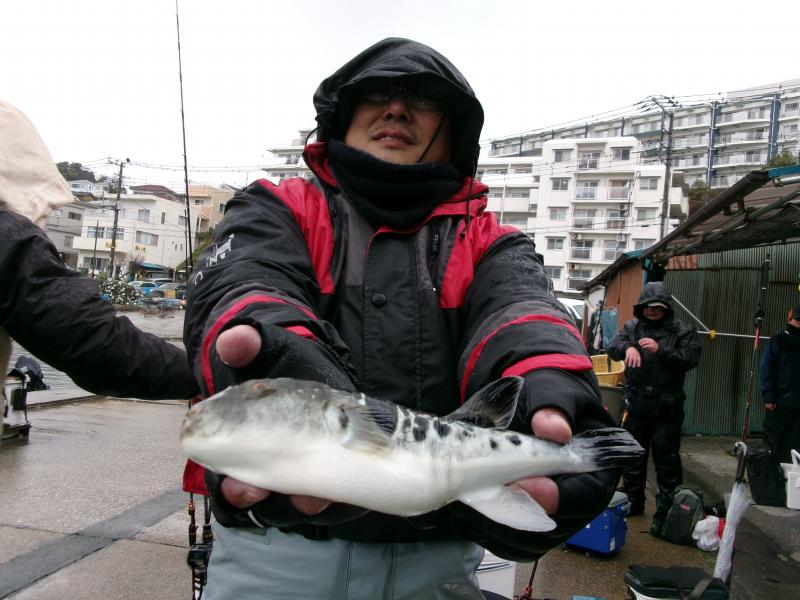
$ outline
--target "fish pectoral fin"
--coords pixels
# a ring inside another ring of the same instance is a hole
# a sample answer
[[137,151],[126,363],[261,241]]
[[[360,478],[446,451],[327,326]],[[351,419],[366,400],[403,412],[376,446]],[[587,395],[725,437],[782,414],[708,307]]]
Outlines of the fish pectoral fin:
[[503,377],[487,385],[473,395],[460,408],[446,416],[448,420],[460,421],[487,428],[497,428],[506,429],[512,421],[517,405],[517,400],[525,381],[521,377]]
[[379,426],[375,419],[374,410],[366,405],[353,408],[348,411],[349,419],[347,425],[347,434],[344,441],[344,446],[348,448],[382,455],[388,453],[392,447],[392,436]]
[[492,520],[496,522],[518,530],[531,531],[549,531],[555,528],[556,524],[536,501],[520,487],[513,485],[508,485],[483,489],[460,497],[460,501]]

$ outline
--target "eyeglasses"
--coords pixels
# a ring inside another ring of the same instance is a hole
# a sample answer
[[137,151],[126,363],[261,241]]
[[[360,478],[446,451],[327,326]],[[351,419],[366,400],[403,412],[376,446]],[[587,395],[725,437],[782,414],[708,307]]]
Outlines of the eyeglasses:
[[365,93],[360,96],[360,100],[374,105],[387,105],[392,99],[400,97],[412,109],[423,111],[433,111],[442,110],[443,106],[442,102],[420,94],[403,89],[404,88],[395,87],[388,91],[376,91]]

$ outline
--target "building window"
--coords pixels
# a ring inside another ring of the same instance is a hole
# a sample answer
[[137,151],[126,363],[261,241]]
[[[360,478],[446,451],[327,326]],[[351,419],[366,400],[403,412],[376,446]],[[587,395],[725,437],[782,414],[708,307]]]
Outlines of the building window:
[[800,110],[800,102],[793,102],[787,103],[783,106],[783,115],[791,114]]
[[178,218],[178,225],[181,227],[185,227],[187,222],[187,220],[185,216],[183,215],[179,215]]
[[604,240],[603,256],[603,260],[610,262],[615,260],[624,253],[624,243],[616,240]]
[[503,195],[501,190],[494,188],[495,189],[490,188],[488,195],[489,198],[502,198]]
[[573,228],[578,229],[592,229],[593,227],[596,213],[596,209],[575,209],[573,212]]
[[585,181],[581,180],[576,183],[577,188],[576,191],[576,199],[596,199],[597,197],[598,181]]
[[551,178],[552,186],[552,191],[564,191],[568,190],[569,182],[569,178]]
[[548,250],[563,250],[564,246],[564,238],[547,238],[547,246],[546,246]]
[[748,110],[747,115],[747,119],[761,119],[765,118],[766,114],[766,107],[760,107],[758,108],[753,108]]
[[591,269],[573,269],[569,270],[568,285],[569,289],[577,289],[591,279]]
[[225,209],[225,205],[224,203],[220,203],[218,207],[218,212],[220,213],[224,213]]
[[70,220],[76,221],[80,221],[82,220],[82,216],[80,213],[72,212],[68,212],[67,217]]
[[530,166],[519,166],[515,168],[514,168],[512,172],[514,173],[521,174],[527,174],[532,173],[532,167]]
[[610,180],[609,199],[620,200],[626,200],[630,198],[630,193],[632,184],[632,180]]
[[594,240],[579,240],[573,239],[571,244],[570,259],[577,260],[589,260],[591,257],[591,251],[594,244]]
[[550,221],[566,221],[566,216],[567,208],[550,208]]
[[505,168],[497,168],[493,169],[487,169],[485,172],[486,175],[506,175],[507,173],[507,169]]
[[641,177],[640,180],[640,190],[658,190],[658,183],[659,177]]
[[157,246],[159,237],[158,235],[153,234],[141,231],[136,231],[135,238],[136,243],[138,243],[146,245]]
[[510,197],[513,198],[529,198],[530,194],[529,190],[526,190],[522,191],[513,191],[510,193]]
[[643,250],[652,246],[655,242],[655,240],[649,239],[633,239],[634,250]]
[[565,162],[570,160],[572,150],[568,149],[563,149],[559,150],[554,150],[554,162]]
[[105,237],[104,232],[104,228],[102,227],[88,226],[87,231],[87,237],[92,238],[99,238],[101,239]]
[[657,217],[657,208],[637,208],[637,221],[654,221]]
[[617,161],[622,160],[626,161],[630,160],[630,148],[612,148],[613,156],[613,160]]
[[64,238],[64,248],[73,248],[73,242],[74,236],[69,235],[65,235]]
[[606,211],[606,229],[625,229],[625,224],[627,211],[616,209],[610,209]]
[[562,267],[554,266],[544,266],[545,273],[547,274],[549,278],[554,280],[561,279],[561,275]]
[[141,222],[150,223],[150,209],[139,209],[137,213],[137,221]]
[[578,166],[579,169],[598,169],[598,160],[600,156],[600,151],[584,151],[579,153],[579,157]]

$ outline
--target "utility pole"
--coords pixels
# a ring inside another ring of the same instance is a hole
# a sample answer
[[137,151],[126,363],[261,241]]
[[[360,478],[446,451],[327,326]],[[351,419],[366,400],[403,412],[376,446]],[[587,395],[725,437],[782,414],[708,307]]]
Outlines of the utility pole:
[[96,223],[94,247],[92,259],[92,270],[91,275],[93,279],[95,276],[96,259],[97,243],[99,228],[99,220],[97,220]]
[[123,168],[125,163],[130,163],[130,159],[126,158],[125,161],[109,161],[110,164],[114,164],[119,166],[119,170],[117,186],[116,200],[114,204],[114,218],[113,222],[111,244],[110,248],[109,277],[114,277],[114,264],[116,245],[116,240],[118,221],[119,204],[120,200],[123,177]]
[[189,193],[186,141],[185,116],[182,74],[182,67],[180,37],[180,30],[178,6],[178,0],[175,0],[176,16],[177,41],[179,76],[180,97],[181,103],[181,118],[183,145],[185,196],[186,230],[185,228],[186,244],[186,272],[187,280],[193,269],[192,244],[190,198]]
[[[662,199],[662,207],[660,223],[660,239],[662,239],[668,234],[669,197],[669,193],[671,186],[671,170],[672,148],[673,126],[673,117],[674,110],[667,110],[667,105],[673,109],[678,105],[673,99],[663,96],[649,98],[650,102],[662,110],[662,120],[661,141],[659,151],[659,155],[664,147],[664,135],[666,132],[667,142],[666,140],[665,177]],[[667,118],[667,127],[665,132],[663,125],[665,117]]]

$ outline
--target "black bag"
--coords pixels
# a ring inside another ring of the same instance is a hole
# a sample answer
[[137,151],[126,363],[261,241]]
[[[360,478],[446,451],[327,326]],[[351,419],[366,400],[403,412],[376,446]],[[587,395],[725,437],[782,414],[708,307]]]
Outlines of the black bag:
[[755,504],[767,506],[786,507],[786,492],[785,481],[779,459],[769,448],[761,447],[750,449],[747,454],[746,468],[752,497]]
[[676,488],[674,493],[673,502],[666,515],[660,536],[665,540],[675,544],[688,545],[696,544],[692,536],[696,523],[704,518],[703,492],[694,486],[682,485]]
[[727,600],[729,596],[729,590],[721,580],[713,578],[700,568],[686,567],[672,567],[666,568],[654,566],[630,565],[624,576],[625,582],[631,589],[639,594],[652,598],[666,599],[719,600]]

